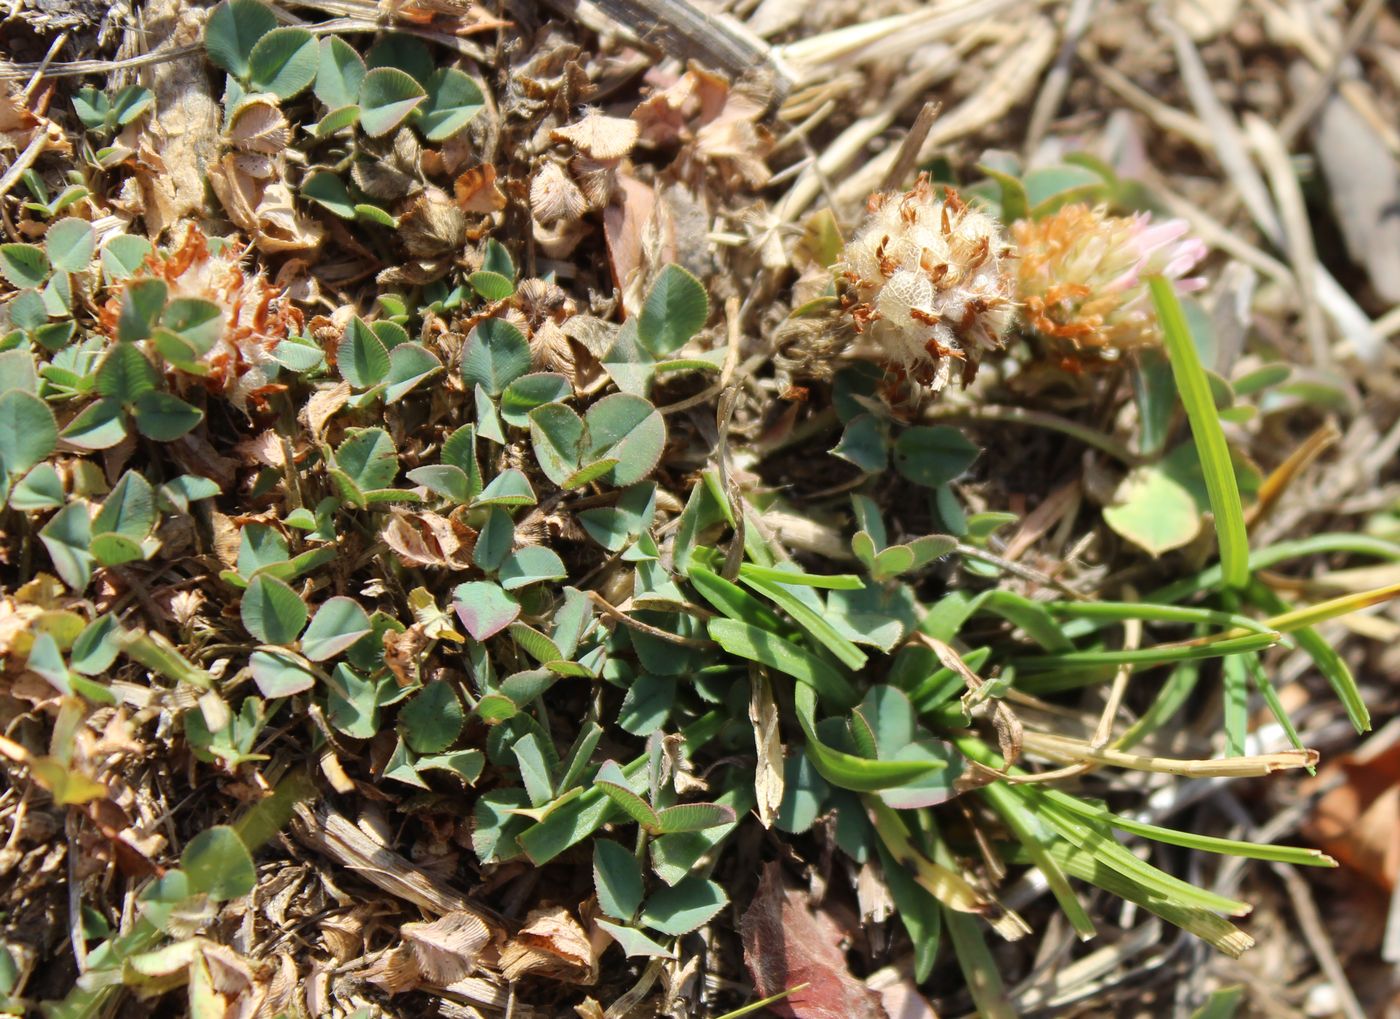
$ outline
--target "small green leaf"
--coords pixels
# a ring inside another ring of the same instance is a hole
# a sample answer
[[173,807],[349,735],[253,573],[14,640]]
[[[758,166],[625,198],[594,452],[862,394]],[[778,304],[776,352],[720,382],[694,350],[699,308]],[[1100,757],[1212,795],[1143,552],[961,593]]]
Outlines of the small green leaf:
[[397,453],[392,439],[387,431],[382,428],[367,428],[352,431],[335,453],[335,466],[340,470],[363,492],[387,488],[396,476],[398,469]]
[[499,572],[499,583],[507,592],[547,580],[562,580],[568,575],[562,561],[554,551],[544,546],[532,545],[520,549],[509,556],[501,566]]
[[561,486],[578,468],[580,453],[584,438],[585,426],[583,419],[569,407],[561,403],[547,403],[530,411],[528,418],[533,449],[538,466],[552,482]]
[[154,367],[134,343],[120,342],[111,347],[97,368],[96,387],[98,393],[127,405],[134,403],[138,397],[155,389],[158,377]]
[[486,319],[476,324],[469,333],[463,350],[461,370],[464,379],[470,385],[481,385],[492,397],[499,396],[506,387],[530,370],[532,357],[528,343],[524,336],[516,327],[502,319]]
[[302,183],[300,190],[301,195],[319,204],[341,218],[351,220],[355,218],[355,204],[351,198],[345,185],[338,175],[328,170],[324,170],[316,173]]
[[625,922],[630,920],[641,904],[644,892],[643,879],[640,865],[635,855],[617,843],[608,839],[599,839],[594,842],[593,875],[599,905],[605,914]]
[[127,285],[123,291],[117,331],[118,339],[124,342],[136,342],[148,338],[153,327],[164,309],[168,295],[168,287],[163,280],[150,278],[136,280]]
[[437,681],[427,685],[405,705],[399,714],[399,726],[408,745],[418,753],[437,753],[445,750],[457,739],[465,722],[465,713],[461,701],[451,683],[446,681]]
[[372,629],[370,617],[359,603],[349,597],[337,596],[329,599],[320,606],[301,640],[302,652],[313,662],[325,661],[343,652]]
[[420,84],[425,84],[433,72],[436,63],[425,43],[417,37],[402,32],[387,32],[380,35],[367,54],[367,64],[370,69],[383,68],[395,68],[407,74]]
[[594,781],[595,786],[646,830],[652,832],[658,831],[659,818],[656,812],[633,788],[620,767],[614,761],[608,760],[601,765]]
[[627,393],[615,393],[594,403],[586,413],[587,447],[580,459],[586,464],[605,459],[615,459],[619,463],[603,477],[613,485],[623,487],[639,482],[654,470],[665,447],[667,434],[664,418],[645,398]]
[[506,300],[515,293],[515,286],[512,280],[497,273],[482,270],[468,275],[468,282],[478,295],[488,302],[494,302]]
[[152,245],[146,238],[133,235],[119,234],[106,241],[101,250],[101,263],[103,271],[109,281],[117,281],[128,279],[138,271],[146,259],[152,252]]
[[315,95],[330,111],[357,105],[361,86],[366,73],[365,62],[342,37],[331,35],[320,42],[319,63],[314,86]]
[[198,298],[175,298],[167,304],[161,316],[161,324],[176,334],[199,356],[207,354],[224,333],[225,327],[222,308],[210,300]]
[[441,68],[434,72],[425,83],[428,99],[422,110],[421,128],[428,141],[435,142],[445,141],[460,131],[484,109],[484,97],[476,82],[461,70],[454,68]]
[[679,265],[671,264],[663,268],[647,296],[638,324],[638,338],[649,351],[660,358],[681,348],[703,327],[709,312],[709,302],[703,285],[690,273]]
[[[60,507],[64,504],[65,498],[62,481],[52,463],[40,462],[27,473],[11,490],[8,503],[12,508],[22,511],[33,511]],[[4,441],[0,441],[1,449]]]
[[357,389],[366,389],[387,381],[391,364],[389,353],[379,338],[358,316],[353,316],[337,345],[337,367],[343,378]]
[[155,492],[150,483],[139,473],[128,470],[122,476],[104,501],[101,509],[92,523],[92,534],[99,535],[111,533],[120,534],[139,542],[150,534],[154,527],[157,519]]
[[55,418],[47,404],[36,396],[21,389],[9,389],[0,394],[0,471],[13,475],[27,472],[51,453],[57,444],[58,430]]
[[212,61],[238,78],[248,77],[250,57],[258,41],[276,29],[278,23],[272,9],[257,0],[223,0],[211,13],[205,26],[205,46]]
[[71,502],[53,516],[40,532],[40,536],[61,578],[75,591],[83,591],[91,577],[92,557],[89,552],[91,541],[91,524],[87,505],[82,502]]
[[71,444],[90,450],[111,448],[126,437],[126,426],[120,401],[113,399],[100,399],[87,406],[65,426],[60,436]]
[[673,886],[662,888],[648,898],[640,918],[642,923],[653,929],[672,936],[681,936],[699,928],[712,919],[729,901],[723,889],[715,882],[692,876],[683,879]]
[[252,891],[257,882],[256,872],[250,853],[232,827],[220,825],[210,828],[196,835],[186,846],[181,855],[181,870],[187,875],[191,894],[204,893],[217,902],[242,897]]
[[738,817],[732,808],[717,803],[686,803],[664,808],[658,812],[660,822],[659,831],[664,834],[701,831],[735,823]]
[[512,468],[503,471],[488,483],[473,502],[474,506],[524,506],[536,504],[537,499],[526,476],[517,469]]
[[903,476],[924,487],[935,488],[953,480],[966,471],[981,451],[956,429],[948,426],[916,426],[905,429],[896,440],[894,448],[896,467]]
[[1156,464],[1136,467],[1126,476],[1114,494],[1112,505],[1105,507],[1102,514],[1105,522],[1116,532],[1155,557],[1167,551],[1187,545],[1199,535],[1202,524],[1201,515],[1190,492]]
[[90,224],[78,218],[70,217],[55,222],[48,230],[45,239],[45,247],[49,260],[60,270],[76,273],[86,271],[91,261],[96,245],[95,232]]
[[408,73],[393,67],[377,67],[367,72],[361,84],[359,100],[361,129],[371,138],[381,137],[389,133],[427,99],[427,94],[419,83]]
[[594,922],[617,942],[628,957],[645,957],[668,958],[672,955],[670,951],[642,932],[630,926],[612,922],[598,917]]
[[500,405],[501,416],[508,424],[518,427],[530,427],[529,413],[535,408],[563,400],[573,391],[566,377],[557,373],[532,373],[520,377],[506,387],[501,396]]
[[243,596],[240,610],[245,629],[262,643],[288,645],[295,641],[306,623],[308,614],[305,602],[289,585],[266,574],[259,574],[253,578]]
[[0,244],[0,276],[17,288],[39,288],[47,278],[51,268],[49,260],[43,249],[31,244],[17,243]]
[[133,415],[138,431],[147,438],[157,441],[169,442],[184,436],[203,420],[205,412],[168,393],[152,391],[139,396],[133,407]]
[[395,345],[389,354],[390,364],[387,379],[388,385],[385,391],[385,402],[392,405],[421,383],[443,369],[439,358],[425,347],[411,341]]
[[150,90],[138,85],[130,85],[117,92],[112,101],[111,111],[118,126],[125,126],[131,124],[142,115],[153,105],[155,97]]
[[459,585],[454,592],[454,608],[471,638],[479,643],[503,631],[520,615],[521,609],[520,603],[496,583],[484,581],[473,581]]

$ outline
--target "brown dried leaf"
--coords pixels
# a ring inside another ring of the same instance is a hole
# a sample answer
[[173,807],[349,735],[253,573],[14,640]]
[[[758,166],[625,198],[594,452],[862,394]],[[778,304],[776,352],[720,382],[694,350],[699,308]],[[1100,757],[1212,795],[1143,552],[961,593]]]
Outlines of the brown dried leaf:
[[288,122],[277,104],[272,100],[260,97],[243,102],[235,113],[225,137],[230,144],[248,152],[275,155],[287,147],[291,139],[291,132]]
[[484,164],[468,170],[457,177],[454,183],[454,196],[458,205],[464,212],[483,214],[498,211],[505,208],[507,198],[496,183],[496,170],[493,164]]
[[401,926],[401,933],[411,948],[420,973],[428,982],[440,986],[452,983],[469,975],[475,968],[482,950],[492,940],[492,932],[479,916],[470,912],[458,911],[450,913],[430,923],[408,923]]
[[537,223],[547,227],[561,220],[571,222],[580,218],[587,210],[589,204],[584,195],[558,164],[551,161],[545,163],[533,177],[530,188],[530,199],[533,216]]
[[347,403],[351,394],[350,384],[343,381],[332,386],[317,390],[310,398],[299,416],[310,432],[313,439],[319,442],[322,438],[327,421]]
[[808,987],[769,1007],[774,1014],[795,1019],[890,1019],[877,996],[850,974],[840,943],[842,933],[824,913],[813,913],[806,894],[785,888],[779,863],[775,862],[766,865],[756,896],[740,922],[745,962],[754,983],[756,993],[766,997],[805,983]]
[[628,155],[638,140],[639,124],[633,119],[610,117],[593,112],[577,123],[552,131],[551,136],[555,141],[566,141],[583,154],[598,160],[616,160]]
[[754,781],[758,813],[761,823],[770,828],[777,816],[784,794],[784,754],[778,726],[778,711],[767,675],[760,669],[750,669],[750,684],[749,716],[753,724],[757,751],[757,764]]
[[530,911],[520,932],[500,951],[500,969],[508,980],[516,980],[527,974],[573,983],[591,984],[597,980],[597,951],[579,923],[563,907],[555,906]]
[[417,259],[431,259],[458,252],[462,249],[466,239],[466,218],[461,208],[444,192],[436,188],[429,188],[418,195],[400,217],[398,234],[408,252]]

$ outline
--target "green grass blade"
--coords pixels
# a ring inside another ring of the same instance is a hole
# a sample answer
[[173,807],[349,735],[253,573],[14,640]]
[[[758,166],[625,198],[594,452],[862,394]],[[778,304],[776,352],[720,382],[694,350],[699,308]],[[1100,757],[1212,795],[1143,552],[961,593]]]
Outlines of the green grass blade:
[[1164,336],[1173,374],[1186,411],[1202,468],[1210,503],[1214,514],[1223,580],[1228,588],[1244,587],[1249,578],[1249,550],[1243,510],[1235,473],[1208,381],[1201,364],[1181,307],[1170,281],[1160,276],[1150,276],[1148,282]]
[[[1317,631],[1308,626],[1294,631],[1293,636],[1300,648],[1310,656],[1342,703],[1350,720],[1357,732],[1366,732],[1371,730],[1370,716],[1352,673],[1342,658]],[[1275,615],[1290,611],[1290,606],[1267,586],[1257,581],[1249,585],[1247,599],[1263,611]]]
[[740,576],[771,582],[837,590],[859,590],[865,587],[864,581],[858,576],[846,574],[823,575],[784,570],[761,566],[751,563],[743,563],[740,568]]
[[1039,869],[1074,930],[1083,941],[1096,935],[1095,926],[1076,896],[1063,870],[1046,848],[1054,840],[1008,786],[997,782],[978,791],[992,806],[1023,845],[1035,866]]
[[771,600],[781,608],[816,642],[824,646],[840,661],[850,669],[858,670],[866,664],[868,657],[852,642],[838,632],[823,616],[778,583],[767,581],[751,575],[746,576],[741,570],[740,578],[743,583]]
[[1141,667],[1148,667],[1167,663],[1260,651],[1277,643],[1279,635],[1271,630],[1266,632],[1235,637],[1222,637],[1197,644],[1170,644],[1134,650],[1081,651],[1065,654],[1013,659],[1011,663],[1021,672],[1032,672],[1068,668],[1082,668],[1131,664]]
[[851,683],[834,668],[797,645],[759,627],[728,619],[711,619],[708,624],[709,635],[730,654],[768,666],[812,687],[830,704],[848,710],[859,702],[860,696]]

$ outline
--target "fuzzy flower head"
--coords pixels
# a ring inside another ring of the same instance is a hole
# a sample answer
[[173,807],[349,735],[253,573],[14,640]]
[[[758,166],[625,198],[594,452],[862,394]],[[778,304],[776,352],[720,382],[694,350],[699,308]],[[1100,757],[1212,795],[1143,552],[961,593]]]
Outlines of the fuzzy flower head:
[[1017,250],[1017,296],[1026,326],[1061,349],[1068,363],[1080,366],[1086,361],[1114,361],[1126,350],[1161,342],[1160,332],[1145,278],[1156,273],[1174,281],[1178,292],[1189,292],[1204,285],[1200,278],[1183,278],[1207,252],[1201,240],[1186,236],[1188,225],[1180,218],[1154,224],[1149,213],[1123,217],[1109,215],[1105,209],[1072,203],[1039,220],[1020,220],[1011,227]]
[[[192,223],[169,254],[151,254],[143,270],[129,282],[152,278],[163,280],[168,288],[167,307],[179,299],[195,299],[210,302],[219,309],[222,328],[208,348],[198,357],[203,385],[211,391],[227,395],[239,408],[246,408],[249,399],[279,387],[271,382],[276,373],[272,352],[277,344],[302,328],[304,318],[281,288],[270,283],[262,274],[248,274],[241,263],[241,252],[231,244],[214,253],[203,233]],[[103,309],[102,320],[108,335],[115,338],[122,302],[121,291],[114,293]],[[193,380],[189,374],[177,373],[173,379],[180,385]]]
[[866,347],[873,355],[936,392],[949,382],[954,361],[961,362],[964,382],[972,377],[983,352],[1000,348],[1013,316],[1013,284],[1009,253],[997,220],[965,204],[951,188],[940,201],[927,177],[923,177],[906,194],[877,194],[870,199],[868,218],[845,249],[844,260],[834,268],[852,287],[845,306]]

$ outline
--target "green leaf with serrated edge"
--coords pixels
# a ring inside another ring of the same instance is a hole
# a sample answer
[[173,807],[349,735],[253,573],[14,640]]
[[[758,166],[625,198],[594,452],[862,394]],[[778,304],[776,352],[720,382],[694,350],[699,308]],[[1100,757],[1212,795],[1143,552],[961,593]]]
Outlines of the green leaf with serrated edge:
[[97,617],[83,629],[74,643],[69,663],[73,670],[87,676],[96,676],[107,671],[116,659],[120,650],[119,640],[122,630],[119,621],[112,614],[104,614]]
[[111,282],[129,278],[136,273],[153,250],[149,241],[145,238],[131,235],[119,234],[106,241],[102,247],[100,260],[103,272]]
[[[336,133],[351,127],[358,123],[360,114],[360,107],[355,104],[334,109],[330,112],[317,123],[313,131],[314,135],[319,139],[324,139]],[[355,211],[358,215],[359,206],[355,206]]]
[[57,269],[74,273],[86,271],[90,263],[96,246],[96,235],[91,225],[82,219],[68,217],[57,221],[50,226],[45,236],[45,250],[49,260]]
[[316,678],[296,657],[288,653],[259,650],[252,653],[249,659],[249,668],[260,693],[268,699],[274,699],[293,696],[311,689],[315,686]]
[[100,395],[111,398],[123,404],[132,404],[142,395],[155,389],[157,380],[156,370],[135,343],[121,342],[111,347],[97,368],[96,377],[96,389]]
[[338,175],[330,171],[323,170],[314,174],[303,182],[299,190],[301,196],[315,202],[343,219],[351,220],[355,218],[355,206],[345,185]]
[[427,465],[407,472],[406,477],[412,482],[423,486],[434,494],[458,503],[468,503],[472,495],[468,475],[458,468],[450,465]]
[[65,441],[85,449],[105,449],[115,445],[126,436],[125,418],[119,401],[111,399],[100,399],[89,405],[70,421],[61,432],[61,436]]
[[603,459],[615,459],[619,463],[605,477],[608,482],[619,487],[632,485],[650,474],[659,461],[666,444],[666,426],[663,416],[643,397],[617,392],[591,405],[585,416],[587,447],[580,459],[588,464]]
[[152,531],[157,519],[155,492],[149,482],[139,473],[128,470],[122,476],[107,497],[92,524],[92,533],[96,535],[115,533],[140,541]]
[[895,466],[903,476],[921,486],[933,488],[954,480],[970,467],[980,452],[979,448],[968,440],[955,427],[941,426],[917,426],[905,429],[897,438],[894,445]]
[[599,839],[594,842],[593,865],[593,877],[599,906],[605,914],[625,922],[631,919],[641,904],[644,893],[643,878],[640,865],[635,855],[616,842],[606,839]]
[[408,342],[394,346],[389,355],[390,363],[388,375],[388,386],[385,392],[385,402],[392,405],[421,383],[443,369],[442,363],[435,354],[417,343]]
[[469,333],[463,349],[461,367],[462,376],[469,385],[480,385],[493,397],[499,396],[506,387],[530,370],[532,359],[528,342],[516,327],[502,319],[485,319],[474,326]]
[[242,597],[240,612],[245,628],[259,641],[266,644],[291,644],[297,637],[306,623],[308,612],[304,601],[288,584],[265,574],[259,574],[252,579]]
[[735,812],[729,807],[714,803],[686,803],[664,808],[658,811],[660,822],[660,833],[665,834],[700,831],[734,823],[737,819]]
[[532,410],[528,416],[532,445],[537,463],[548,478],[561,486],[566,479],[577,470],[585,432],[584,421],[572,409],[561,403],[547,403]]
[[486,271],[479,271],[470,274],[467,278],[469,284],[483,300],[490,302],[502,301],[511,297],[516,290],[513,281],[499,274]]
[[673,953],[639,930],[623,924],[614,923],[598,917],[594,922],[618,944],[629,958],[638,957],[670,958]]
[[500,413],[505,422],[516,427],[530,427],[529,415],[535,408],[556,403],[571,395],[572,389],[567,379],[562,374],[541,372],[523,375],[506,387],[500,398]]
[[361,85],[367,70],[364,62],[351,46],[338,36],[330,36],[321,40],[318,58],[318,68],[314,85],[314,94],[330,111],[357,104]]
[[560,660],[563,656],[559,648],[544,634],[524,623],[514,622],[509,629],[512,640],[524,651],[542,665]]
[[249,893],[257,884],[257,875],[250,853],[232,827],[216,826],[199,833],[185,847],[181,855],[181,869],[188,878],[190,893],[204,893],[216,902],[239,898]]
[[661,888],[648,898],[641,913],[640,922],[646,926],[671,936],[681,936],[699,928],[715,917],[728,903],[728,897],[720,886],[714,882],[698,877],[688,877],[672,886]]
[[337,345],[336,352],[337,368],[344,379],[356,388],[364,389],[386,381],[390,368],[390,357],[382,342],[358,316],[353,316]]
[[183,437],[204,419],[203,411],[168,393],[153,391],[139,396],[132,407],[132,414],[138,431],[147,438],[157,441],[168,442]]
[[58,429],[54,415],[45,402],[34,395],[21,389],[11,389],[0,393],[0,469],[12,475],[26,472],[39,463],[54,450],[58,437]]
[[209,352],[224,333],[225,326],[222,309],[212,301],[196,298],[175,298],[166,305],[160,319],[162,326],[179,335],[182,340],[192,348],[196,355],[201,357]]
[[53,466],[47,462],[38,464],[13,486],[9,495],[9,505],[15,509],[26,512],[60,507],[64,504],[65,496],[62,480]]
[[549,771],[549,766],[540,747],[539,737],[535,733],[530,733],[515,742],[511,748],[520,769],[521,778],[533,807],[540,807],[554,798],[553,784]]
[[83,591],[91,577],[92,557],[89,552],[91,541],[91,528],[87,505],[81,502],[73,502],[57,512],[39,532],[41,541],[49,552],[55,568],[66,584],[75,591]]
[[428,141],[437,142],[446,140],[459,132],[482,111],[485,104],[484,97],[476,82],[461,70],[454,68],[439,68],[426,80],[425,87],[428,98],[422,109],[421,128]]
[[42,248],[35,245],[22,243],[0,244],[0,276],[15,287],[19,289],[40,287],[47,278],[51,268],[49,259]]
[[638,339],[652,354],[662,357],[679,349],[703,327],[709,312],[709,302],[703,285],[690,273],[680,266],[672,264],[664,267],[647,295],[638,323]]
[[325,661],[339,654],[372,630],[369,616],[359,603],[348,597],[338,596],[329,599],[321,605],[301,639],[302,652],[313,662]]
[[522,548],[509,555],[501,566],[498,574],[500,583],[507,592],[547,580],[562,580],[568,575],[562,561],[554,551],[544,546],[535,545]]
[[503,506],[526,506],[536,504],[537,500],[526,476],[519,470],[512,468],[501,472],[484,488],[473,502],[474,506],[498,505]]
[[459,736],[466,717],[461,701],[451,683],[444,681],[437,681],[427,685],[399,711],[398,723],[407,744],[419,753],[437,753],[446,750]]
[[427,99],[427,94],[412,76],[397,68],[377,67],[368,71],[361,83],[359,97],[361,129],[371,138],[381,137],[391,132]]
[[206,50],[214,63],[239,78],[247,77],[249,71],[249,59],[257,42],[277,27],[277,19],[271,8],[255,0],[224,0],[211,13],[206,23],[204,36]]
[[387,488],[397,474],[398,468],[397,453],[392,439],[387,431],[381,428],[368,428],[354,431],[336,450],[335,463],[362,492]]
[[635,791],[620,766],[610,759],[601,765],[594,779],[594,785],[646,830],[656,832],[659,826],[659,818],[656,811]]
[[475,641],[484,641],[504,630],[520,615],[521,609],[519,602],[501,588],[499,584],[483,581],[472,581],[458,586],[454,592],[454,608],[468,633]]
[[291,98],[310,86],[316,77],[319,63],[319,48],[315,37],[306,29],[295,27],[279,27],[261,37],[255,44],[249,56],[248,84],[252,91],[272,94],[284,101]]
[[168,287],[162,279],[144,278],[129,283],[123,290],[117,326],[117,339],[123,342],[134,343],[148,338],[154,325],[165,308],[168,295]]

